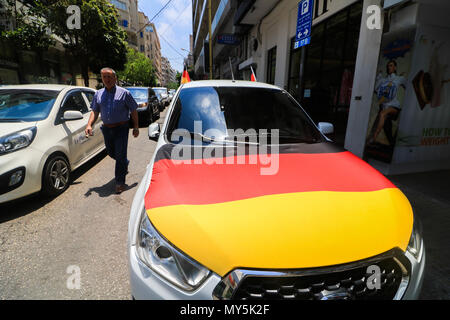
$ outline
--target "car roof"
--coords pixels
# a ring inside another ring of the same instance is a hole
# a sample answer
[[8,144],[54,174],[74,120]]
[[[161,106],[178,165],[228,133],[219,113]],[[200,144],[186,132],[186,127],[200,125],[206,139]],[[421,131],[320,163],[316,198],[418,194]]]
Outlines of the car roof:
[[86,87],[57,84],[23,84],[19,85],[5,85],[0,87],[0,91],[2,89],[24,89],[43,90],[47,90],[60,91],[67,88],[72,89],[78,88],[83,89],[89,89],[94,90],[96,89]]
[[199,80],[195,81],[188,82],[183,85],[183,88],[209,87],[213,86],[214,87],[244,87],[263,88],[281,90],[283,89],[273,85],[260,82],[247,81],[237,80]]
[[152,89],[149,87],[135,86],[128,86],[124,87],[126,89],[131,88],[146,89],[150,89],[148,88]]

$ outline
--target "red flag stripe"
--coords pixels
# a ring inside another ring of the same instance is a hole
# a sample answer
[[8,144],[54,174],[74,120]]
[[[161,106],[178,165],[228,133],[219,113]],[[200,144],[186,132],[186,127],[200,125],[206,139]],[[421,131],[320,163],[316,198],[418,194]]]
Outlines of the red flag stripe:
[[[305,154],[277,154],[279,160],[277,173],[273,175],[261,175],[261,168],[270,168],[270,163],[264,164],[249,164],[249,155],[224,158],[224,164],[193,164],[177,164],[167,159],[157,161],[154,165],[151,183],[145,198],[145,209],[183,204],[211,204],[246,199],[266,195],[299,192],[323,191],[358,192],[374,191],[389,188],[397,188],[383,176],[383,175],[349,152],[341,152],[339,153]],[[226,164],[226,160],[233,160],[235,164]],[[246,164],[238,164],[239,161]]]

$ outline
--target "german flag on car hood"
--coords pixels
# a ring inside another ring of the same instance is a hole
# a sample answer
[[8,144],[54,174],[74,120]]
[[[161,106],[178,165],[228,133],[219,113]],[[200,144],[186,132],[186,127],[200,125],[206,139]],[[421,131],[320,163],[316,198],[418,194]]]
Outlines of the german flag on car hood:
[[[273,269],[290,269],[320,267],[352,262],[374,256],[396,247],[406,250],[412,230],[413,220],[412,208],[404,194],[376,170],[354,155],[329,143],[281,145],[278,151],[268,150],[266,155],[278,158],[278,171],[272,175],[262,175],[260,170],[270,165],[258,160],[256,164],[250,164],[251,152],[239,155],[234,148],[224,148],[223,156],[203,146],[192,147],[192,154],[210,154],[211,158],[182,164],[171,161],[174,145],[166,145],[159,149],[156,156],[150,185],[145,197],[145,206],[149,218],[158,231],[176,247],[203,265],[221,276],[236,268]],[[220,159],[224,164],[213,163],[205,160]]]

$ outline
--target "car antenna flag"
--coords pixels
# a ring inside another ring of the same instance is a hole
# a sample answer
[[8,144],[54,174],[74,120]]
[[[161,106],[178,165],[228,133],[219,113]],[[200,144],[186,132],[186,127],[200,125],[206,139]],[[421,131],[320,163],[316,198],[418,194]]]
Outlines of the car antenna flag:
[[182,76],[181,80],[181,84],[184,84],[191,81],[189,75],[189,74],[187,70],[186,65],[184,65],[183,73]]
[[252,72],[251,76],[251,80],[252,82],[256,82],[257,80],[256,79],[256,75],[255,77],[254,71],[251,65],[250,67]]

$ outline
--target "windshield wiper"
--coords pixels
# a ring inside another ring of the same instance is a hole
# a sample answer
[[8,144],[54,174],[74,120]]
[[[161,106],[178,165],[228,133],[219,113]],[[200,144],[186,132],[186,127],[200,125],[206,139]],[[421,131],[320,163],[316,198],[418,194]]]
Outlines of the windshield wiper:
[[[228,136],[224,139],[232,139],[240,137],[259,137],[258,142],[261,138],[261,136],[269,137],[273,136],[277,137],[281,139],[288,139],[303,143],[316,143],[319,141],[315,138],[310,138],[310,139],[303,137],[293,135],[281,134],[273,134],[269,132],[265,133],[255,134],[251,135],[247,134],[242,134],[230,136]],[[259,142],[255,143],[259,145]],[[226,140],[229,141],[234,141],[232,140]]]
[[210,137],[209,137],[197,132],[189,132],[192,137],[201,139],[202,141],[207,142],[221,142],[221,143],[225,142],[224,140],[220,140]]
[[25,122],[24,120],[17,118],[3,118],[5,119],[0,118],[0,122]]

